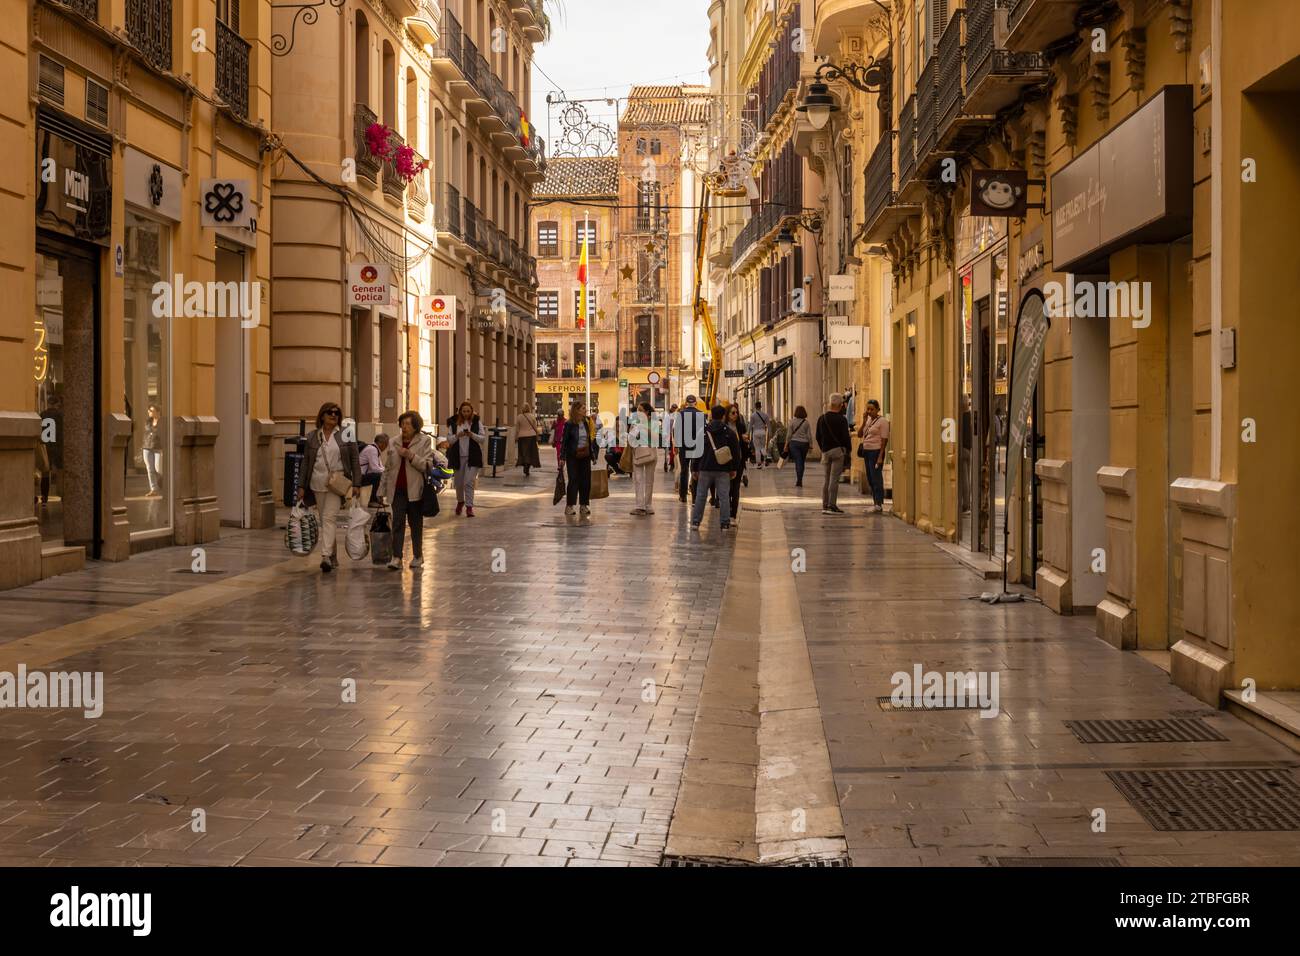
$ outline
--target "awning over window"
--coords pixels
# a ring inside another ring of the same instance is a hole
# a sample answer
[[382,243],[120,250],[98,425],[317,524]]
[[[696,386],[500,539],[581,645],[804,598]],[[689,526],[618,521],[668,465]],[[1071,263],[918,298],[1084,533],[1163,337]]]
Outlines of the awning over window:
[[748,390],[762,385],[789,369],[793,362],[793,356],[787,356],[767,366],[741,385],[739,390]]

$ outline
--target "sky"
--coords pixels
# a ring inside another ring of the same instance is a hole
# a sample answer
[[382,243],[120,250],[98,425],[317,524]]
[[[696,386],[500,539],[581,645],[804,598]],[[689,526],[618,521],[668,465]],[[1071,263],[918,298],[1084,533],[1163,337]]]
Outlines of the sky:
[[[554,29],[550,41],[535,48],[531,124],[548,144],[559,137],[558,109],[551,109],[551,131],[548,135],[546,94],[560,87],[571,99],[625,96],[631,84],[707,83],[708,0],[548,0]],[[617,108],[601,103],[585,104],[592,117],[612,124]]]

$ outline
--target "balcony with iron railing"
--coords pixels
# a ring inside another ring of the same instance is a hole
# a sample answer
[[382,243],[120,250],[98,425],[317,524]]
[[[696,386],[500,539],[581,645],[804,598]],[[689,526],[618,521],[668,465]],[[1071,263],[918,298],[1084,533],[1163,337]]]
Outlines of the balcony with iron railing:
[[402,202],[406,193],[407,183],[399,174],[396,165],[396,150],[404,144],[402,137],[395,131],[390,131],[389,140],[392,147],[387,157],[381,161],[382,174],[382,191],[385,196],[398,202]]
[[664,349],[654,349],[647,347],[639,347],[639,348],[623,351],[622,356],[623,360],[621,364],[625,367],[647,367],[652,368],[662,366],[666,367],[675,364],[675,356]]
[[895,151],[898,141],[897,132],[884,133],[866,166],[864,176],[865,182],[863,236],[869,242],[879,243],[889,240],[904,222],[919,215],[921,206],[901,196],[901,184],[894,179]]
[[1014,0],[1007,8],[1008,32],[1005,47],[1010,50],[1026,52],[1042,51],[1058,39],[1077,33],[1076,16],[1081,8],[1088,4],[1095,4],[1095,0]]
[[445,182],[438,182],[434,189],[434,223],[439,232],[448,234],[459,239],[463,237],[461,211],[461,198],[459,190],[452,184]]
[[916,92],[916,152],[918,169],[923,167],[928,156],[935,149],[937,142],[937,56],[931,55],[918,77]]
[[732,254],[732,264],[739,264],[759,241],[775,230],[785,216],[786,204],[778,199],[763,205],[758,214],[751,217],[741,230],[733,245]]
[[1050,80],[1045,55],[1040,51],[1015,51],[1006,48],[1006,19],[1015,0],[970,0],[966,13],[965,73],[965,111],[972,114],[995,114],[1018,100],[1023,89]]
[[130,42],[143,56],[148,63],[157,69],[170,72],[172,65],[173,11],[172,0],[125,0],[126,34]]
[[216,68],[215,85],[217,94],[237,116],[247,120],[249,104],[249,57],[251,45],[222,21],[216,20]]
[[379,184],[380,160],[370,152],[366,131],[379,120],[377,116],[366,104],[354,104],[354,141],[355,151],[354,158],[357,176],[367,180],[372,185]]
[[58,0],[62,5],[88,19],[94,21],[98,20],[98,0]]
[[963,101],[963,53],[962,34],[964,13],[961,9],[953,13],[940,37],[934,61],[936,65],[936,134],[941,143],[957,116]]
[[[424,168],[407,184],[406,197],[408,214],[415,222],[422,223],[425,219],[429,198],[429,191],[427,185],[430,170]],[[413,157],[416,164],[426,162],[417,154]]]
[[916,100],[915,95],[910,95],[900,109],[897,134],[898,138],[898,183],[900,191],[914,176],[916,161],[916,127],[915,110]]

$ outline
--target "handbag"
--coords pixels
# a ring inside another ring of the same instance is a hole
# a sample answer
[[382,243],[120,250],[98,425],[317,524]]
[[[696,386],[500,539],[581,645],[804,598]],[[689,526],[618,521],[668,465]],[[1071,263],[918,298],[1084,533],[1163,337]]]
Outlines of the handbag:
[[557,473],[553,497],[553,506],[566,497],[566,486],[563,471],[558,471]]
[[594,469],[591,473],[591,488],[589,498],[593,500],[608,498],[609,493],[609,471],[606,469]]
[[440,512],[440,505],[438,499],[438,495],[442,487],[442,483],[434,473],[434,464],[430,462],[429,470],[425,473],[420,501],[420,505],[423,516],[427,518],[436,517]]
[[722,465],[730,464],[732,460],[732,455],[730,447],[718,448],[712,436],[706,432],[706,436],[713,451],[717,464]]
[[636,446],[633,451],[633,465],[641,465],[652,464],[656,460],[657,454],[655,449],[650,446]]
[[630,473],[635,462],[636,456],[632,446],[628,444],[625,448],[619,460],[619,466],[620,470]]
[[329,474],[327,482],[327,489],[340,497],[346,497],[350,492],[352,488],[352,483],[343,471],[334,471]]

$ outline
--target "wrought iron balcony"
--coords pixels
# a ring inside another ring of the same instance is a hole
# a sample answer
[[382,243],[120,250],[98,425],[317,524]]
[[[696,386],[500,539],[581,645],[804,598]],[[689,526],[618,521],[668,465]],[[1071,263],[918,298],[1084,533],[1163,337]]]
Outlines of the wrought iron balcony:
[[250,44],[222,21],[216,20],[216,92],[235,114],[244,119],[248,119],[249,73],[249,62]]
[[732,254],[733,263],[739,262],[751,248],[763,237],[775,229],[783,217],[785,204],[778,199],[762,206],[758,214],[750,218],[740,232],[733,245]]
[[449,9],[442,14],[441,31],[438,41],[434,46],[432,57],[435,69],[442,61],[452,64],[457,72],[464,74],[463,47],[463,35],[460,22]]
[[955,119],[963,101],[963,63],[962,26],[964,15],[963,10],[957,10],[953,14],[940,37],[934,61],[936,65],[936,119],[937,136],[940,141]]
[[450,183],[440,182],[435,185],[434,196],[434,222],[438,231],[448,233],[458,238],[463,238],[461,222],[461,197],[458,189]]
[[894,198],[893,162],[896,134],[891,131],[883,134],[865,168],[864,224],[868,232]]
[[937,145],[937,56],[931,56],[923,68],[917,81],[916,102],[916,151],[918,165],[923,165],[928,155]]
[[354,136],[356,153],[354,157],[357,175],[369,181],[371,185],[377,184],[379,180],[380,161],[370,151],[366,134],[370,126],[378,122],[378,117],[366,104],[354,104]]
[[402,137],[395,131],[391,131],[389,138],[391,149],[389,156],[382,161],[383,176],[382,185],[382,191],[387,196],[401,202],[405,195],[407,184],[398,173],[395,162],[396,149],[404,144]]
[[653,349],[646,347],[630,350],[624,350],[622,366],[635,367],[653,367],[657,365],[672,365],[672,356],[663,349]]
[[[429,193],[427,183],[429,172],[427,168],[420,171],[409,184],[406,193],[408,213],[415,222],[424,222],[429,199]],[[423,158],[417,153],[413,158],[417,164],[425,162]]]
[[971,0],[966,11],[966,59],[965,109],[967,113],[992,115],[1016,101],[1025,87],[1045,82],[1050,78],[1045,57],[1041,51],[1016,52],[1005,47],[1007,33],[1006,24],[1015,0]]
[[62,5],[91,20],[98,20],[98,0],[58,0]]
[[483,251],[483,241],[480,237],[480,230],[482,223],[482,217],[477,207],[466,197],[462,197],[463,227],[463,238],[471,247]]
[[149,64],[162,71],[170,71],[172,67],[173,7],[171,0],[126,0],[125,8],[127,36]]
[[1008,9],[1008,32],[1006,44],[1007,49],[1028,52],[1041,51],[1047,48],[1053,41],[1076,32],[1075,19],[1080,8],[1094,0],[1013,0]]
[[900,110],[898,124],[898,183],[900,189],[911,180],[915,172],[917,127],[915,115],[916,101],[915,94],[907,98]]

